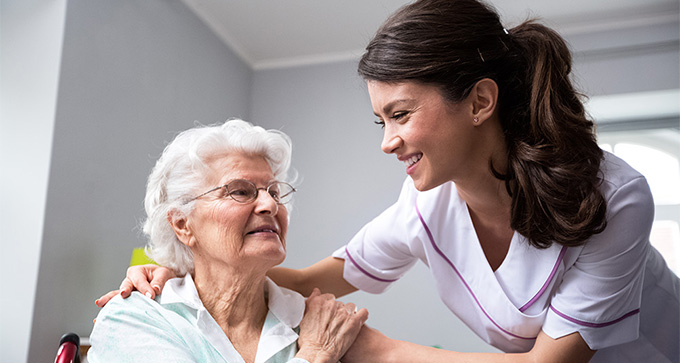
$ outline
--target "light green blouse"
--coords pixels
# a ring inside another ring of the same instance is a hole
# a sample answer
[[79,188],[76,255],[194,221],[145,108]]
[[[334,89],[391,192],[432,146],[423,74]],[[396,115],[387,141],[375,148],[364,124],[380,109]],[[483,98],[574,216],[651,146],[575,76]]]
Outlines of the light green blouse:
[[[92,363],[105,362],[216,362],[240,363],[244,361],[222,330],[202,304],[191,276],[169,280],[161,295],[154,300],[148,298],[136,291],[126,300],[118,296],[110,301],[98,315],[90,339],[92,346],[88,353],[88,361]],[[255,363],[273,363],[278,362],[303,363],[307,360],[294,357],[297,352],[298,326],[303,316],[305,305],[303,296],[293,291],[279,287],[267,278],[266,289],[269,310],[260,337]]]

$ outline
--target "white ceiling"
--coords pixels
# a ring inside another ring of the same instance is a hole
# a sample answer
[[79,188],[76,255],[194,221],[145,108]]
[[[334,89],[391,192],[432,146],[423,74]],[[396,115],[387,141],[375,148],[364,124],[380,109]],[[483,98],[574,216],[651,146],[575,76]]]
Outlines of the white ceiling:
[[[263,69],[359,58],[366,44],[381,23],[392,12],[410,1],[404,0],[344,0],[340,1],[322,0],[183,0],[223,41],[254,69]],[[506,27],[511,27],[527,17],[538,16],[563,34],[672,21],[678,22],[679,1],[675,0],[490,0],[499,12]]]

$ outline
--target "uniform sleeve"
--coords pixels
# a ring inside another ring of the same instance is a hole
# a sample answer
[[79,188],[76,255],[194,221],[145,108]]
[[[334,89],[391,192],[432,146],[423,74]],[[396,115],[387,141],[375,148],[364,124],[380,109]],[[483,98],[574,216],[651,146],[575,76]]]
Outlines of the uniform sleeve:
[[654,214],[654,205],[648,185],[642,176],[628,182],[613,192],[607,203],[607,228],[601,233],[593,236],[584,246],[576,261],[567,271],[552,301],[543,329],[545,333],[555,339],[578,331],[590,348],[595,350],[635,340],[638,336],[641,298],[647,256],[650,249],[649,236]]
[[88,361],[92,363],[105,362],[194,362],[191,349],[172,326],[153,305],[155,302],[136,292],[125,300],[118,296],[113,299],[105,306],[97,317],[90,339],[92,347],[88,352]]
[[410,251],[409,247],[413,226],[417,221],[413,207],[416,195],[416,191],[408,177],[397,202],[367,224],[351,239],[349,243],[334,252],[333,256],[345,260],[343,276],[345,280],[360,290],[372,293],[380,293],[385,291],[391,284],[405,274],[414,264],[417,260]]

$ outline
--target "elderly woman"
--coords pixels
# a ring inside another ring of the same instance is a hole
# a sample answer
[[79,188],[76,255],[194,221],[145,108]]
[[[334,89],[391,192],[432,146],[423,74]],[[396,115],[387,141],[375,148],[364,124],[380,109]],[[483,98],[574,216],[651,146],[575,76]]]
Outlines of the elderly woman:
[[286,235],[289,217],[286,205],[296,190],[285,181],[290,164],[291,146],[289,138],[281,132],[261,129],[241,120],[232,120],[220,125],[194,128],[181,133],[166,148],[149,177],[145,202],[147,217],[143,228],[149,239],[148,252],[154,260],[186,276],[168,281],[160,295],[153,299],[136,292],[128,299],[114,298],[98,315],[91,337],[92,347],[87,356],[90,362],[168,361],[177,362],[336,362],[353,342],[368,314],[365,308],[357,311],[353,304],[344,304],[316,290],[306,301],[300,294],[276,285],[265,276],[266,272],[283,261],[286,255]]

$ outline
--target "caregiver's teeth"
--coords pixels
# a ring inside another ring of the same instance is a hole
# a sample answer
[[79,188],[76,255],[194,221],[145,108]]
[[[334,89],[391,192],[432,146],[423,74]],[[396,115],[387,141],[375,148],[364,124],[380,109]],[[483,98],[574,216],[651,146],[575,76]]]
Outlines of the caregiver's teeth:
[[404,161],[408,168],[409,167],[414,164],[418,161],[419,161],[422,156],[423,155],[415,155],[410,158]]

